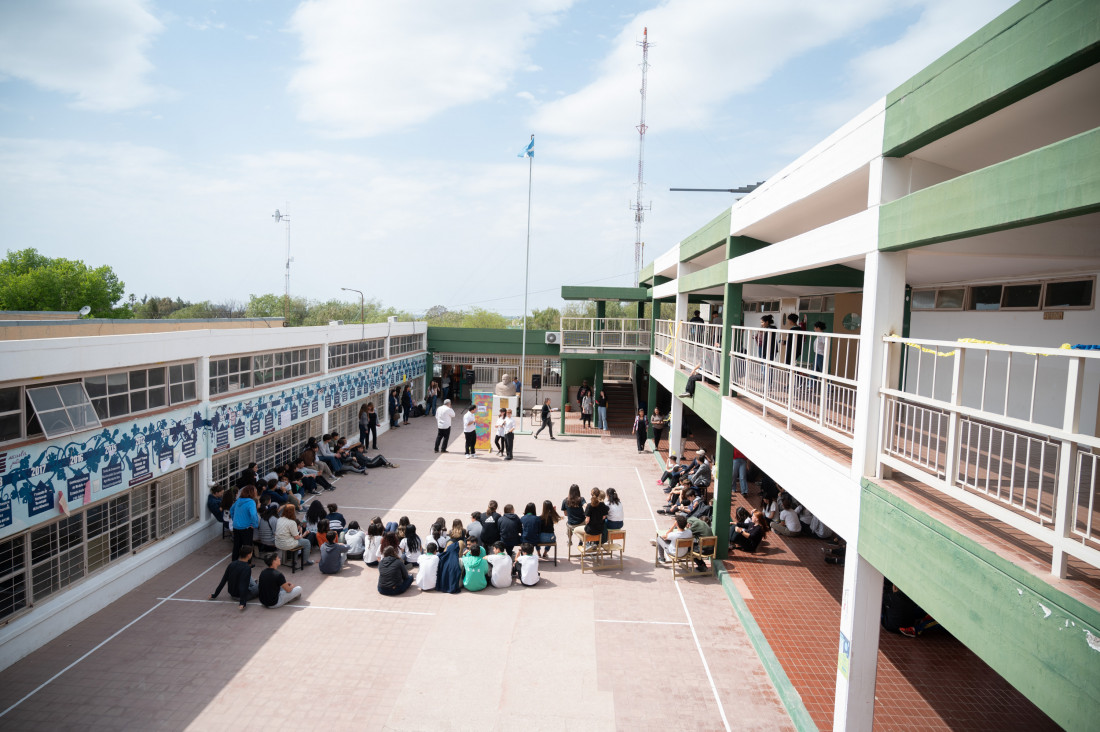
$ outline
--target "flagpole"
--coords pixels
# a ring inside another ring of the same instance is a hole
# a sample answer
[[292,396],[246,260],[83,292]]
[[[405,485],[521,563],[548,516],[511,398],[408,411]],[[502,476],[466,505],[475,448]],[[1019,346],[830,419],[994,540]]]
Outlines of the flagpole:
[[534,134],[531,134],[531,152],[528,156],[529,164],[529,180],[528,203],[527,232],[525,264],[525,281],[524,306],[521,347],[521,371],[520,382],[521,386],[519,407],[520,415],[520,432],[523,432],[524,419],[523,394],[525,387],[527,314],[528,310],[529,264],[531,220],[531,200],[533,173],[533,150]]

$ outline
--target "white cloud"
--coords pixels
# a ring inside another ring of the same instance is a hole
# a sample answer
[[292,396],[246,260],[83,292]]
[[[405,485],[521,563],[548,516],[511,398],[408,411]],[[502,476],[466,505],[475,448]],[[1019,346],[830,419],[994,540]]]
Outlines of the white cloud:
[[826,3],[811,3],[800,0],[772,0],[766,3],[733,3],[726,0],[671,0],[630,20],[612,43],[611,53],[601,62],[596,78],[583,89],[541,107],[533,118],[536,131],[569,139],[566,151],[578,158],[628,156],[636,149],[636,142],[625,131],[637,124],[640,102],[639,96],[641,52],[637,44],[646,25],[652,30],[649,74],[648,117],[664,130],[700,129],[712,122],[731,96],[757,88],[786,62],[814,48],[830,43],[885,14],[891,8],[878,0],[836,0]]
[[303,65],[292,75],[288,89],[298,100],[300,119],[316,124],[337,137],[366,137],[401,129],[426,120],[447,109],[488,98],[505,90],[514,73],[532,68],[527,52],[534,35],[551,24],[574,0],[504,0],[473,2],[430,0],[422,2],[362,2],[358,0],[308,0],[300,5],[290,21],[290,28],[301,37]]
[[0,71],[7,75],[28,81],[42,88],[75,96],[74,107],[99,111],[115,111],[140,106],[157,98],[158,92],[146,79],[154,67],[145,55],[154,37],[163,30],[163,25],[149,10],[147,0],[37,0],[33,2],[0,2]]

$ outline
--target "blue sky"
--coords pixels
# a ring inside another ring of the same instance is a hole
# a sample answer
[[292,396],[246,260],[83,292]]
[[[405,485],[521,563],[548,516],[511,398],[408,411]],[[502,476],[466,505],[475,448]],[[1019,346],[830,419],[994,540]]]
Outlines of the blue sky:
[[277,207],[291,213],[292,294],[325,301],[352,286],[389,305],[421,313],[434,304],[456,309],[478,304],[510,315],[522,312],[528,164],[515,156],[536,133],[531,238],[531,307],[558,305],[561,284],[628,285],[632,276],[640,50],[635,45],[647,25],[651,43],[646,148],[646,260],[667,249],[732,203],[728,194],[669,193],[669,187],[734,187],[766,178],[1012,4],[1004,0],[832,0],[609,2],[593,0],[379,2],[360,0],[165,2],[146,0],[19,0],[0,4],[0,229],[5,250],[26,248],[114,267],[130,293],[246,302],[250,294],[283,291],[285,233],[270,217]]

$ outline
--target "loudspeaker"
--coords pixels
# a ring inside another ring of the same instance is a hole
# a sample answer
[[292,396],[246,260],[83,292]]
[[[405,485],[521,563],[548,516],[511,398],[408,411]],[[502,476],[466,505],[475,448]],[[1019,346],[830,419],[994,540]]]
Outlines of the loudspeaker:
[[472,385],[476,383],[476,375],[474,369],[467,369],[465,372],[465,381],[468,385]]
[[542,373],[533,373],[531,379],[531,388],[535,390],[541,390],[542,382]]

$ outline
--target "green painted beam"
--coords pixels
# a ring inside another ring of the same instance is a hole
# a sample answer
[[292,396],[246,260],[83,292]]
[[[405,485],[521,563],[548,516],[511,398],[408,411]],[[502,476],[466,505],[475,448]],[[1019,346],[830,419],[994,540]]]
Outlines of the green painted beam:
[[688,293],[699,290],[725,286],[728,279],[728,264],[723,261],[695,272],[681,276],[677,282],[677,288],[680,293]]
[[646,287],[604,287],[582,286],[563,286],[561,290],[561,297],[565,300],[604,301],[627,302],[643,301],[648,299]]
[[582,360],[604,361],[611,360],[634,361],[648,361],[650,355],[649,351],[640,352],[628,351],[622,352],[594,353],[572,353],[564,352],[560,354],[561,360],[571,360],[575,361]]
[[859,521],[859,552],[957,638],[1065,729],[1094,729],[1100,710],[1100,611],[1075,599],[872,482],[864,478]]
[[643,268],[639,274],[639,281],[637,284],[640,286],[644,284],[653,284],[649,281],[653,278],[654,270],[654,262],[651,262]]
[[792,285],[805,286],[838,287],[848,288],[853,287],[862,288],[864,271],[838,264],[771,277],[754,280],[750,284]]
[[1014,228],[1100,211],[1100,127],[1006,161],[921,190],[880,207],[879,248],[883,250],[899,250]]
[[679,253],[679,258],[681,262],[690,260],[715,248],[726,245],[730,234],[731,208],[727,208],[701,228],[680,242]]
[[[427,330],[427,348],[432,352],[455,353],[476,353],[518,355],[522,353],[522,329],[457,328],[429,326]],[[527,356],[548,356],[557,357],[559,352],[558,344],[545,344],[545,330],[527,330],[526,347]]]
[[883,155],[898,158],[943,137],[1100,61],[1100,4],[1093,0],[1025,0],[1015,5],[887,95]]
[[770,243],[750,237],[744,236],[734,236],[730,238],[727,248],[727,260],[770,246]]
[[[721,399],[712,389],[701,384],[697,384],[694,397],[681,399],[685,408],[689,408],[713,429],[720,434],[721,408]],[[683,394],[687,384],[687,373],[679,369],[674,372],[674,394]]]

